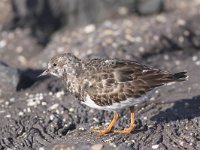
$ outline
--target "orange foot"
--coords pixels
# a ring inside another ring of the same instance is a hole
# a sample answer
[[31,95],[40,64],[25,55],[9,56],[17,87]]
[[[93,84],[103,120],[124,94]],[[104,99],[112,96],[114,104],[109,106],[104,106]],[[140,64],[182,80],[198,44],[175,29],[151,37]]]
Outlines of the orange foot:
[[95,132],[97,132],[99,135],[100,136],[104,135],[110,132],[112,129],[117,120],[118,120],[119,116],[117,113],[115,113],[113,118],[109,125],[106,129],[100,130],[93,129],[90,131]]
[[90,131],[95,132],[97,132],[99,136],[102,136],[110,132],[112,130],[107,128],[102,130],[93,129]]
[[123,130],[114,130],[114,133],[120,133],[127,134],[131,133],[134,129],[134,126],[128,128],[126,128]]
[[133,108],[130,108],[131,114],[131,120],[130,127],[126,128],[123,130],[114,130],[114,133],[122,133],[127,134],[131,133],[134,129],[135,128],[134,119],[134,115]]

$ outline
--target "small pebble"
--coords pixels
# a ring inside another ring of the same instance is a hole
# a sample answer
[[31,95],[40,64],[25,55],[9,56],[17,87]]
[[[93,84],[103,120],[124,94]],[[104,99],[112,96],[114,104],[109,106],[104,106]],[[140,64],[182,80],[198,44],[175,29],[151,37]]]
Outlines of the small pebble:
[[183,43],[184,41],[184,37],[182,36],[181,35],[178,39],[180,43]]
[[27,99],[27,106],[38,106],[36,105],[40,104],[40,100],[36,97],[35,98],[31,98],[32,96],[33,95],[29,95],[29,99]]
[[161,38],[157,35],[153,36],[153,38],[155,41],[159,41],[160,39]]
[[89,25],[87,25],[84,29],[84,31],[86,34],[93,33],[91,32],[95,31],[96,28],[95,25],[91,24]]
[[80,132],[81,131],[85,131],[85,128],[83,127],[79,127]]
[[44,106],[46,106],[48,104],[45,102],[40,103]]
[[70,112],[74,112],[74,108],[70,108],[69,110]]
[[176,60],[175,63],[177,66],[180,65],[180,61],[178,60]]
[[11,118],[11,115],[9,114],[4,116],[6,118]]
[[0,104],[4,102],[4,100],[2,99],[0,99]]
[[143,53],[145,50],[145,48],[143,47],[139,47],[139,51]]
[[196,61],[195,63],[198,67],[200,65],[200,61]]
[[53,120],[54,119],[54,115],[50,115],[50,120]]
[[200,141],[197,141],[197,146],[200,147]]
[[158,149],[159,147],[159,145],[152,145],[152,149]]
[[164,55],[164,59],[167,60],[169,60],[169,55]]
[[126,36],[125,34],[125,37],[128,41],[133,42],[135,42],[135,38],[131,35],[127,34]]
[[155,97],[151,97],[150,100],[151,101],[155,101],[156,100]]
[[27,64],[27,60],[24,56],[20,55],[18,58],[18,60],[22,65],[26,65]]
[[10,100],[10,102],[14,102],[15,100],[14,96],[13,98],[8,99]]
[[181,141],[179,142],[182,147],[184,144],[184,143],[185,142]]
[[156,90],[155,93],[158,94],[160,93],[159,90]]
[[95,116],[93,119],[95,122],[99,122],[99,118],[98,120]]
[[5,105],[8,106],[9,104],[8,100],[7,102],[6,100]]
[[198,59],[198,57],[197,56],[193,56],[192,59],[193,61],[197,61]]
[[7,112],[4,110],[0,110],[0,114],[3,113]]
[[103,141],[106,142],[113,146],[112,144],[114,144],[110,142],[114,140],[114,139],[115,138],[111,137]]
[[17,54],[18,53],[22,53],[24,49],[22,48],[24,47],[18,46],[16,49]]
[[156,18],[156,20],[160,23],[165,23],[167,21],[166,17],[162,15],[158,15]]
[[64,91],[60,91],[56,93],[55,92],[55,96],[58,98],[60,98],[65,94]]
[[112,35],[113,35],[113,30],[109,29],[107,29],[103,31],[103,35],[107,36]]
[[19,116],[23,116],[25,114],[23,112],[19,112],[18,114]]
[[135,38],[135,42],[139,42],[138,43],[142,42],[142,38],[138,36],[136,37]]
[[177,21],[177,25],[182,26],[184,26],[186,23],[186,21],[182,19],[178,19]]
[[55,109],[60,105],[57,103],[55,104],[48,108],[50,109],[47,110],[54,110]]
[[148,120],[147,119],[146,115],[145,117],[143,117],[144,120]]
[[56,113],[59,114],[60,114],[60,112],[57,108]]
[[27,112],[31,112],[31,110],[28,106],[27,111]]
[[119,7],[118,10],[119,15],[123,16],[128,14],[128,8],[126,7]]
[[94,150],[102,150],[103,146],[103,144],[96,144],[92,146],[91,149]]
[[2,48],[6,46],[7,44],[8,43],[4,40],[0,41],[0,48]]

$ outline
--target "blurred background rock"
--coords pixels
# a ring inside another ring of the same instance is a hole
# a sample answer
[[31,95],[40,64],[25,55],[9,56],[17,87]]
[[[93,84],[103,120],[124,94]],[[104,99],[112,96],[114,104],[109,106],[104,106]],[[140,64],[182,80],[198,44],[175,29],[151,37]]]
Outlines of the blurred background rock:
[[5,5],[7,7],[0,9],[3,13],[3,17],[7,18],[0,18],[0,20],[8,19],[6,13],[9,17],[12,10],[12,18],[9,19],[10,23],[4,26],[5,29],[13,29],[17,27],[31,27],[33,35],[37,37],[40,43],[46,45],[49,40],[49,36],[55,31],[59,29],[64,26],[72,28],[89,24],[94,23],[99,23],[107,19],[114,19],[126,16],[132,13],[137,13],[141,15],[146,15],[161,12],[164,8],[164,0],[100,0],[102,1],[96,0],[36,0],[4,0],[5,2],[1,5],[3,6]]

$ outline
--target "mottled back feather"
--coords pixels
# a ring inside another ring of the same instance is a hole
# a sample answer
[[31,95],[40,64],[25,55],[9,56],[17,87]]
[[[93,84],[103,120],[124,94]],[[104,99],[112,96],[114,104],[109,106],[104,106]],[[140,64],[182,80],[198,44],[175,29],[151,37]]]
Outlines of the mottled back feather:
[[127,99],[128,98],[138,98],[154,88],[162,85],[166,83],[175,81],[176,79],[173,74],[146,66],[138,64],[138,63],[131,61],[103,60],[105,59],[94,59],[85,63],[84,68],[85,66],[85,71],[83,72],[82,79],[82,84],[84,88],[84,94],[89,95],[92,100],[97,104],[101,106],[106,105],[110,105],[115,102],[119,102]]

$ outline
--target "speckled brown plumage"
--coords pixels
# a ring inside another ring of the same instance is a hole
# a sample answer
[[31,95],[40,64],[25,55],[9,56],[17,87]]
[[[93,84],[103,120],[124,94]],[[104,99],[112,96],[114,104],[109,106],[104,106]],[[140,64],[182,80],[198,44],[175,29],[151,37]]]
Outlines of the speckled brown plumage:
[[[81,60],[69,53],[59,55],[52,58],[48,64],[48,69],[42,74],[51,74],[63,79],[69,91],[77,97],[82,103],[94,108],[106,110],[115,111],[128,107],[132,108],[130,109],[133,117],[133,109],[132,109],[134,105],[142,103],[147,100],[145,96],[148,92],[155,88],[170,82],[184,81],[186,78],[186,72],[181,72],[174,74],[147,66],[138,63],[133,61],[126,60],[104,59],[95,59]],[[132,118],[132,124],[131,128],[125,129],[122,133],[127,133],[131,132],[134,127],[134,122]],[[112,126],[109,126],[106,130],[100,131],[101,135],[111,131]],[[111,122],[115,123],[116,119]],[[116,114],[114,118],[118,118]]]
[[[85,62],[84,67],[85,72],[83,72],[80,80],[83,85],[82,85],[81,89],[84,89],[83,92],[89,94],[93,101],[97,104],[102,106],[106,105],[110,105],[114,102],[119,102],[125,100],[130,97],[137,98],[154,88],[162,85],[166,83],[181,80],[173,74],[163,71],[142,65],[132,61],[107,60],[101,59],[95,59],[91,60]],[[184,73],[180,73],[184,76],[180,76],[183,78],[185,77]],[[91,86],[84,86],[89,85]]]

